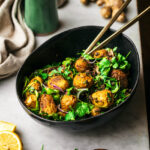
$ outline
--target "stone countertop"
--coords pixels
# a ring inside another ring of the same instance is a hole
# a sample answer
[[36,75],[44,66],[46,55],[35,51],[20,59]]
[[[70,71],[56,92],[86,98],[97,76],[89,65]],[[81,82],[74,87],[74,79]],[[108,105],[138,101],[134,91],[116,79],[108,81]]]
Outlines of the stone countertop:
[[[18,102],[17,97],[15,91],[15,84],[16,76],[13,76],[4,80],[0,81],[0,119],[5,121],[12,122],[17,125],[17,131],[21,137],[24,145],[24,150],[40,150],[43,143],[45,146],[45,150],[74,150],[76,147],[80,150],[91,150],[97,148],[105,148],[109,150],[149,150],[149,144],[148,131],[146,109],[144,90],[143,75],[140,38],[139,31],[139,27],[138,23],[135,24],[124,33],[129,36],[133,41],[137,47],[140,56],[141,62],[141,74],[138,87],[136,93],[128,106],[124,111],[111,121],[99,128],[94,129],[90,131],[79,133],[68,133],[61,130],[57,130],[53,128],[46,127],[37,123],[28,116]],[[59,9],[59,15],[61,26],[56,33],[48,36],[42,37],[37,37],[37,46],[41,45],[44,41],[57,34],[65,30],[75,27],[86,25],[98,25],[105,26],[108,21],[102,18],[99,13],[99,8],[95,4],[85,7],[80,4],[79,0],[72,0],[63,8]],[[129,20],[130,19],[137,15],[137,10],[136,1],[132,1],[132,2],[128,8],[127,15]],[[116,23],[111,28],[117,29],[124,24]]]

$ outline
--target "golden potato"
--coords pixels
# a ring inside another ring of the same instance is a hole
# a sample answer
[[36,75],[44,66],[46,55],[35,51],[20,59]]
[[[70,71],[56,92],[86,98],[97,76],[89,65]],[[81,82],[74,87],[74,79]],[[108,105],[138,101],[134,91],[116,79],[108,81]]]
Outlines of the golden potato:
[[103,108],[107,108],[113,104],[113,100],[114,100],[113,96],[110,90],[104,89],[105,90],[98,91],[92,94],[92,102],[96,107]]
[[57,107],[54,101],[52,96],[47,94],[43,94],[40,99],[40,112],[43,113],[47,113],[48,115],[52,115],[52,114],[57,112]]
[[35,90],[40,90],[41,84],[43,81],[41,77],[37,76],[33,78],[28,85],[29,86],[33,87]]
[[27,107],[31,108],[35,108],[36,107],[36,103],[37,99],[36,95],[31,94],[33,95],[29,95],[26,99],[24,103],[25,103]]
[[93,79],[92,76],[86,73],[80,73],[76,75],[73,80],[73,85],[77,88],[90,88],[91,87],[93,83]]
[[129,87],[128,86],[128,80],[127,76],[123,71],[118,69],[114,69],[113,71],[112,69],[111,76],[111,77],[116,78],[120,83],[120,87],[125,88]]
[[99,50],[97,50],[93,52],[93,57],[96,58],[102,58],[108,56],[108,54],[107,50],[103,49]]
[[75,95],[64,95],[62,98],[60,104],[61,102],[61,109],[65,111],[69,111],[71,109],[69,108],[73,108],[75,105],[77,101],[77,99]]
[[98,107],[94,107],[91,111],[91,115],[94,116],[96,116],[100,114],[101,109]]
[[85,72],[88,68],[89,66],[88,62],[84,59],[80,57],[80,58],[76,60],[75,65],[75,69],[79,72]]
[[69,82],[62,77],[64,76],[59,75],[58,76],[54,76],[49,79],[48,82],[48,87],[52,89],[58,89],[59,88],[63,90],[64,92],[69,86]]

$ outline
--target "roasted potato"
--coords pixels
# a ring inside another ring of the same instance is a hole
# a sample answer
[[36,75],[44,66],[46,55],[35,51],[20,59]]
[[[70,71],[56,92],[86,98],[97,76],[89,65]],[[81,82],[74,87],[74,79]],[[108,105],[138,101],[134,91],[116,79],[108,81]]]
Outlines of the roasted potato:
[[50,77],[50,79],[48,81],[48,87],[52,89],[58,89],[59,88],[63,90],[64,92],[69,86],[69,82],[66,80],[65,80],[63,76],[59,75],[57,76]]
[[114,97],[113,96],[113,95],[110,90],[104,89],[105,90],[98,91],[94,93],[93,93],[91,97],[92,97],[92,100],[91,100],[93,104],[97,107],[102,108],[107,108],[113,104]]
[[75,65],[75,69],[79,72],[85,72],[88,68],[89,66],[88,62],[84,59],[80,57],[80,58],[76,60]]
[[57,112],[57,108],[52,96],[47,94],[43,94],[40,98],[40,113],[45,113],[49,115],[51,115]]
[[93,79],[92,76],[86,73],[79,73],[74,77],[73,81],[73,85],[77,88],[79,89],[80,88],[90,88],[91,87],[93,83]]
[[108,54],[107,50],[103,49],[99,50],[97,50],[93,52],[93,57],[96,58],[102,58],[108,56]]
[[77,99],[75,95],[64,95],[62,98],[60,104],[61,102],[61,109],[65,111],[69,111],[71,109],[69,108],[73,108],[75,105],[77,101]]
[[91,111],[91,115],[94,116],[96,116],[100,114],[101,109],[98,107],[94,107]]
[[33,95],[29,95],[26,99],[24,103],[25,103],[27,107],[31,108],[35,108],[36,107],[36,103],[37,99],[36,95],[31,94]]
[[123,72],[123,71],[118,69],[114,69],[113,71],[112,69],[111,76],[111,77],[116,78],[120,83],[120,87],[123,88],[127,88],[128,86],[128,81],[127,74]]

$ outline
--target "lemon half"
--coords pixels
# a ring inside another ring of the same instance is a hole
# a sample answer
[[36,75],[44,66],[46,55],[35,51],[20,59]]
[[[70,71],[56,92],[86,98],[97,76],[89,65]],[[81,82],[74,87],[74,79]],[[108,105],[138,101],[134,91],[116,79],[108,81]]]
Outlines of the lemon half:
[[14,132],[16,128],[16,124],[15,126],[14,124],[3,121],[0,121],[0,131],[10,131]]
[[16,133],[9,131],[1,131],[0,134],[0,150],[22,150],[22,145],[21,141],[19,137]]

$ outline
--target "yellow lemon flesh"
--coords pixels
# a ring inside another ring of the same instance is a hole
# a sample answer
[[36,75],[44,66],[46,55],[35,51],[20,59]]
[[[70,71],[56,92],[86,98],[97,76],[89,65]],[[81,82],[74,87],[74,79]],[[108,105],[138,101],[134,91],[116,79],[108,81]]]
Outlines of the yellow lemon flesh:
[[0,134],[0,150],[22,150],[22,145],[21,141],[19,137],[16,133],[9,131],[1,131]]
[[14,124],[2,121],[0,121],[0,131],[10,131],[14,132],[16,128],[16,124],[15,126]]

